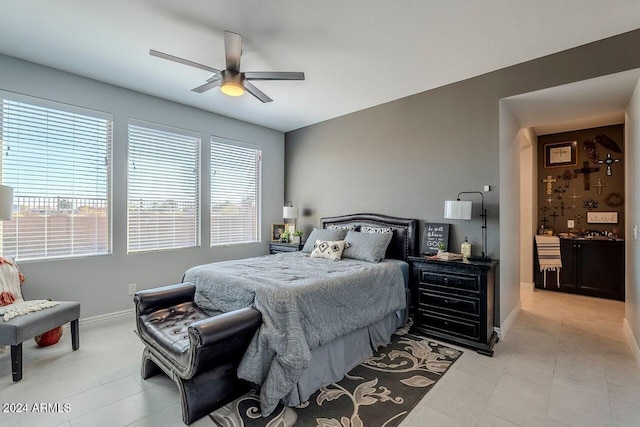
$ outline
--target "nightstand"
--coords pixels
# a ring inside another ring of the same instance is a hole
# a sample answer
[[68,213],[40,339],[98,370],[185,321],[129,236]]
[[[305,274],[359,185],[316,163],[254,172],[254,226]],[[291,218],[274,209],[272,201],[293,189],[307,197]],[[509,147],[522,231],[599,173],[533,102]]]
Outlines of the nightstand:
[[284,252],[293,252],[302,250],[304,244],[277,242],[269,242],[269,253],[272,254]]
[[497,261],[488,262],[452,261],[431,260],[424,257],[408,257],[411,268],[410,284],[412,295],[413,330],[419,334],[447,341],[474,349],[482,355],[493,356],[493,348],[498,339],[493,328],[495,275]]

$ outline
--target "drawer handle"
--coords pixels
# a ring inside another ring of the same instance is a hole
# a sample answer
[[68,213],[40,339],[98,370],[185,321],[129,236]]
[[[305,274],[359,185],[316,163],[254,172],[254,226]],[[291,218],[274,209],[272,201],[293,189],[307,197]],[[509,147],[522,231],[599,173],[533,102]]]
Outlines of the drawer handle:
[[444,283],[448,283],[447,284],[449,283],[449,278],[447,277],[444,278]]
[[444,324],[448,326],[449,324],[449,322],[448,321],[444,321]]

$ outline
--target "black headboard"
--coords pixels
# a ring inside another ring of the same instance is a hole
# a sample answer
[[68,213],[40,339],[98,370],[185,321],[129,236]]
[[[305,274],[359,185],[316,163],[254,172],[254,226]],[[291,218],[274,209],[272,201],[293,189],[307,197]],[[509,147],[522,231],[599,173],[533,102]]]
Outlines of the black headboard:
[[323,229],[330,225],[354,225],[358,227],[362,225],[366,225],[378,227],[391,227],[393,230],[393,236],[386,253],[386,258],[397,259],[406,261],[408,256],[414,256],[418,248],[417,240],[418,232],[418,220],[414,219],[400,218],[377,214],[370,214],[364,213],[322,218],[320,221]]

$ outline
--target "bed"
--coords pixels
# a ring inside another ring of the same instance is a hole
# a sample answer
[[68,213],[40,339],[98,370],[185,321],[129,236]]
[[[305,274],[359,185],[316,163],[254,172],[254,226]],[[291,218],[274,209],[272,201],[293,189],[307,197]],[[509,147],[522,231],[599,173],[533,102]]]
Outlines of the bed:
[[[364,237],[360,231],[378,232],[391,231],[391,238],[382,261],[377,263],[361,259],[361,254],[338,261],[310,257],[308,253],[284,253],[241,260],[228,261],[195,267],[187,271],[184,281],[196,284],[195,303],[209,314],[213,315],[252,305],[262,313],[263,320],[238,368],[238,377],[259,385],[262,415],[269,415],[280,401],[291,407],[303,403],[320,387],[339,380],[350,370],[373,353],[379,346],[388,343],[393,332],[407,321],[409,301],[407,257],[416,254],[418,221],[375,214],[354,214],[321,219],[320,231],[310,234],[310,240],[317,234],[333,235],[334,230],[345,230],[347,240]],[[357,250],[356,243],[348,250]]]

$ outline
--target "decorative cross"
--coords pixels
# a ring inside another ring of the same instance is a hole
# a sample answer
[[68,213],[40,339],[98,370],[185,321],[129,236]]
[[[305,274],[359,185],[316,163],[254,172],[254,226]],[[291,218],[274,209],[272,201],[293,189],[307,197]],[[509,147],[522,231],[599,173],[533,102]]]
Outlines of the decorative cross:
[[553,191],[553,182],[554,184],[557,180],[550,175],[548,175],[547,178],[542,180],[542,182],[547,184],[547,188],[546,193],[550,195]]
[[577,174],[573,173],[569,170],[565,170],[562,176],[562,178],[564,181],[565,188],[570,186],[570,182],[572,179],[577,177]]
[[598,181],[595,185],[594,183],[594,187],[597,187],[598,191],[599,196],[600,195],[603,187],[606,187],[606,185],[601,182],[601,179],[598,179]]
[[543,224],[546,229],[546,225],[549,221],[546,216],[540,221],[543,223]]
[[551,197],[549,197],[545,200],[550,204],[555,200]]
[[576,195],[575,188],[573,190],[573,195],[571,196],[566,196],[574,201],[573,202],[572,208],[575,209],[576,207],[575,202],[576,204],[576,200],[583,197],[582,195]]
[[565,217],[564,216],[564,211],[570,207],[566,206],[565,206],[564,202],[561,202],[561,206],[559,207],[555,207],[555,209],[557,209],[561,210],[561,216]]
[[554,225],[556,221],[556,217],[559,215],[555,212],[553,212],[553,213],[549,215],[554,218],[553,219]]
[[606,160],[597,160],[598,164],[606,164],[607,166],[606,173],[607,177],[612,175],[612,171],[611,166],[614,163],[619,163],[621,159],[614,159],[612,158],[610,153],[609,154],[608,152]]
[[584,189],[589,191],[590,187],[590,182],[589,177],[590,173],[599,171],[599,167],[590,168],[589,166],[589,162],[585,161],[583,164],[583,168],[574,170],[575,173],[580,173],[584,174]]
[[543,206],[540,208],[543,213],[545,213],[550,209],[549,207],[545,205],[546,206]]
[[578,224],[582,223],[581,222],[582,217],[583,218],[582,214],[578,213],[575,217]]

